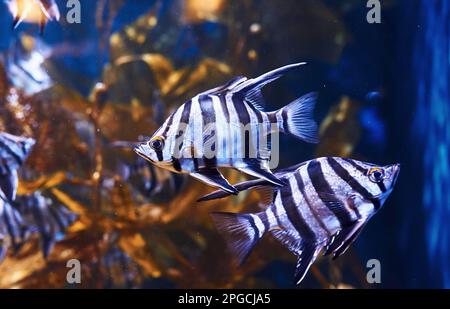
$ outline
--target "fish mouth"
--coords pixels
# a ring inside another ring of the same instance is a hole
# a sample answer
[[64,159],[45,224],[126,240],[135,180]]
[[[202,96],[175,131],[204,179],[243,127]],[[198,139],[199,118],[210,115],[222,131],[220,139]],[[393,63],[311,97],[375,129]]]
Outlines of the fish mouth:
[[146,160],[153,162],[153,160],[146,154],[145,147],[147,145],[143,144],[139,144],[133,148],[134,152]]
[[394,185],[397,180],[400,172],[401,166],[402,165],[398,163],[393,165],[392,166],[393,174],[393,178],[392,182]]

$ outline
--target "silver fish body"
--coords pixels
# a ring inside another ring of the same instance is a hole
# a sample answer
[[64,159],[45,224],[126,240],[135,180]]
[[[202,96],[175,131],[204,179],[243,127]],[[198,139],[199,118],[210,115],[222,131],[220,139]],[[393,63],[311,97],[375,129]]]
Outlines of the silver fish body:
[[[244,261],[257,241],[267,232],[271,234],[299,258],[295,276],[297,284],[302,281],[309,268],[320,252],[324,249],[324,255],[332,254],[336,258],[345,252],[372,216],[378,211],[392,191],[400,171],[400,165],[379,166],[350,159],[327,157],[309,161],[275,174],[287,184],[282,187],[274,187],[264,180],[255,180],[235,185],[239,191],[256,188],[269,193],[266,198],[267,208],[263,212],[252,214],[211,213],[218,230],[226,237],[230,248],[240,263]],[[200,200],[209,200],[226,196],[223,191],[216,191]]]
[[154,164],[177,173],[187,173],[201,181],[230,193],[236,194],[237,190],[224,178],[217,168],[222,167],[234,168],[242,172],[280,186],[284,184],[269,170],[269,161],[271,154],[271,146],[270,137],[273,132],[283,132],[292,135],[306,142],[317,142],[317,126],[312,117],[316,95],[310,94],[296,100],[278,111],[272,112],[266,112],[260,107],[264,104],[261,90],[265,85],[279,78],[286,72],[304,64],[299,63],[286,66],[270,72],[254,79],[239,77],[233,79],[224,85],[199,94],[178,108],[153,135],[148,142],[139,145],[134,149],[138,154]]

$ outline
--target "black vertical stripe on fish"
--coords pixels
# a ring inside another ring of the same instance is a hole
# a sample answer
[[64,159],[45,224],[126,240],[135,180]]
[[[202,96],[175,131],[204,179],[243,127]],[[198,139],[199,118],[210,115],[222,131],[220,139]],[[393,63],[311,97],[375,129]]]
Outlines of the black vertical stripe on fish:
[[157,156],[158,161],[162,162],[163,160],[163,155],[162,150],[155,150],[155,152]]
[[172,156],[172,165],[174,169],[178,172],[181,172],[182,170],[180,161],[176,158]]
[[284,131],[288,131],[290,130],[289,126],[288,115],[288,109],[282,109],[281,115],[282,119],[282,123],[283,129]]
[[360,194],[364,199],[369,199],[373,197],[371,193],[357,181],[354,177],[350,175],[348,171],[333,158],[330,157],[326,159],[328,163],[334,172],[342,179],[354,190]]
[[251,140],[250,139],[250,134],[247,125],[250,124],[250,116],[245,104],[242,102],[242,98],[238,95],[233,95],[231,98],[239,120],[239,124],[241,125],[244,130],[244,134],[243,135],[244,139],[243,143],[244,149],[244,158],[249,158],[249,152]]
[[282,187],[280,191],[281,196],[281,202],[282,206],[285,210],[288,218],[291,223],[298,232],[302,238],[309,240],[315,239],[315,234],[306,222],[302,217],[298,210],[295,202],[293,198],[293,194],[289,179],[289,183]]
[[381,192],[385,193],[387,190],[385,186],[383,181],[379,181],[381,182],[377,182],[377,184]]
[[195,151],[194,147],[192,147],[190,148],[191,152],[190,154],[193,161],[194,166],[194,170],[195,172],[199,171],[200,167],[199,169],[199,162],[196,154]]
[[276,112],[269,112],[271,113],[267,113],[267,114],[269,121],[270,124],[277,124],[278,122],[278,121],[277,117]]
[[310,201],[305,191],[305,188],[303,180],[301,174],[298,172],[293,174],[296,180],[300,193],[301,193],[306,205],[310,210],[313,215],[320,226],[328,235],[331,235],[330,231],[327,228],[325,224],[321,218],[319,216],[315,210],[315,209],[310,203]]
[[230,123],[230,117],[229,112],[227,106],[225,95],[218,95],[217,97],[219,98],[221,106],[222,111],[224,116],[225,116],[226,122],[227,124]]
[[[176,133],[176,136],[177,138],[181,136],[185,132],[184,130],[188,124],[189,122],[191,111],[192,101],[190,100],[184,104],[183,110],[179,121],[178,126]],[[183,126],[183,131],[181,131],[181,129]]]
[[[213,102],[211,97],[207,96],[199,96],[198,100],[201,112],[203,124],[203,131],[204,133],[206,128],[210,126],[214,126],[213,130],[212,135],[214,139],[214,143],[217,141],[217,132],[216,117]],[[205,157],[203,150],[203,155],[204,165],[207,167],[217,167],[217,154],[214,154],[214,156],[209,155],[208,157]],[[210,150],[215,151],[213,148],[213,144]]]
[[242,98],[238,95],[233,95],[231,98],[235,109],[239,119],[239,123],[245,127],[246,125],[250,123],[250,116],[246,107],[246,106],[247,105],[242,102]]
[[[346,158],[342,158],[344,161],[350,164],[363,174],[367,176],[368,170],[362,167],[353,160],[351,159]],[[367,199],[373,203],[375,210],[378,210],[381,206],[381,204],[379,200],[375,197],[373,197],[369,192],[369,196]]]
[[271,228],[269,224],[269,221],[268,216],[266,212],[267,211],[264,211],[260,213],[260,218],[264,225],[265,231],[267,231]]
[[347,158],[342,158],[342,159],[350,164],[355,168],[362,173],[366,175],[368,171],[368,170],[364,168],[357,164],[354,160]]
[[171,126],[173,122],[174,116],[176,113],[176,111],[170,114],[169,119],[168,119],[166,127],[165,126],[164,130],[161,135],[164,137],[166,137]]
[[341,226],[346,226],[351,224],[352,220],[351,216],[346,209],[337,209],[328,205],[321,195],[322,192],[328,195],[335,195],[330,185],[326,180],[324,176],[320,162],[317,160],[312,160],[307,167],[307,171],[310,178],[312,184],[317,194],[322,201],[327,207],[335,215],[339,222]]

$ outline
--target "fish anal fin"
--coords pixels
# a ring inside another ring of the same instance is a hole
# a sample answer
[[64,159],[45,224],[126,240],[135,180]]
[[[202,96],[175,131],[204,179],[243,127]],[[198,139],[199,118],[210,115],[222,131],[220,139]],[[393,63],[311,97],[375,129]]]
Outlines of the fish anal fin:
[[363,223],[353,231],[351,235],[343,242],[341,246],[340,246],[334,251],[333,256],[333,260],[337,259],[340,255],[344,254],[359,235],[363,229],[365,225],[365,223]]
[[197,172],[191,173],[191,176],[211,186],[217,187],[229,193],[234,195],[238,194],[238,190],[228,182],[220,172],[216,169],[201,169],[201,170]]
[[301,283],[312,264],[317,257],[321,249],[321,247],[315,244],[311,243],[304,243],[301,248],[301,252],[298,256],[298,259],[296,267],[295,276],[295,280],[297,285]]
[[299,255],[301,251],[300,249],[302,244],[302,239],[290,232],[282,226],[277,226],[277,228],[274,228],[270,230],[270,231],[275,238],[282,244],[287,247],[289,251],[293,252],[294,254]]
[[365,222],[361,220],[356,222],[350,226],[344,228],[335,235],[333,237],[327,245],[325,250],[324,255],[328,255],[333,253],[333,259],[337,258],[340,255],[344,253],[356,238],[359,234],[364,226]]
[[296,285],[302,281],[310,267],[317,257],[322,247],[321,245],[315,243],[314,240],[311,240],[300,238],[282,227],[279,227],[279,229],[271,229],[271,234],[299,258],[298,259],[295,274]]

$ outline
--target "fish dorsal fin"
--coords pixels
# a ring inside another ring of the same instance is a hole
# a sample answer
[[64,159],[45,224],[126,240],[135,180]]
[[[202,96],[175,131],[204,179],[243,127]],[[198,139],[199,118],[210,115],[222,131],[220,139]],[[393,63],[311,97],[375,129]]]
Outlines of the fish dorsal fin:
[[335,259],[345,252],[357,237],[363,228],[365,224],[365,220],[359,220],[350,226],[344,228],[333,236],[329,243],[327,245],[325,250],[324,255],[328,255],[333,253],[333,259]]
[[253,90],[257,89],[261,90],[264,86],[280,78],[287,72],[302,65],[307,63],[295,63],[278,68],[262,75],[256,78],[248,80],[239,84],[238,86],[233,88],[233,92],[240,93],[245,97],[247,93]]
[[219,93],[224,91],[231,90],[235,87],[236,87],[240,84],[248,80],[246,77],[242,76],[238,76],[233,78],[226,83],[222,85],[212,89],[206,91],[200,94],[202,95],[215,94],[219,94]]
[[236,195],[238,192],[236,188],[229,183],[217,169],[213,168],[208,168],[210,169],[202,169],[197,172],[191,173],[191,176],[211,186],[217,187],[231,194],[232,194]]
[[252,105],[255,109],[259,111],[264,112],[265,101],[262,92],[262,87],[266,84],[264,84],[250,90],[250,91],[246,93],[245,98],[244,97],[245,101],[246,102]]

